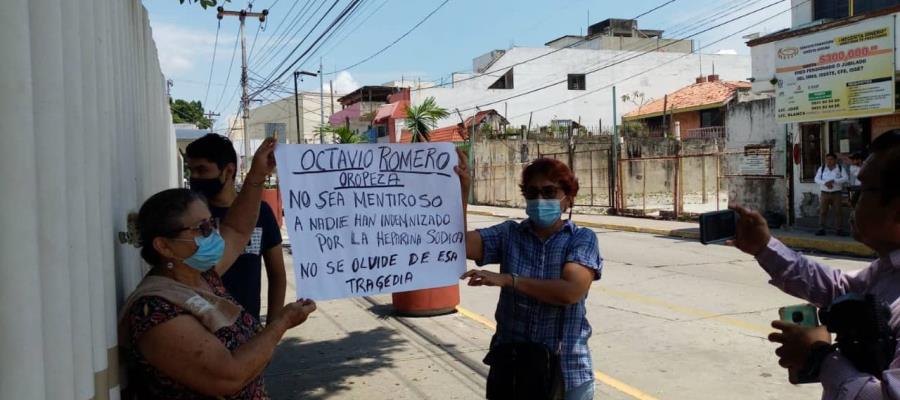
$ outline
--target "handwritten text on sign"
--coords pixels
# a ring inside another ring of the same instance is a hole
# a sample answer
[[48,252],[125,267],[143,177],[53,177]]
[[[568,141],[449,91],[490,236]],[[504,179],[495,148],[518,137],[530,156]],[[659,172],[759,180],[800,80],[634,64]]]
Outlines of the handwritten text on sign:
[[452,143],[429,144],[279,145],[276,150],[279,181],[285,209],[285,222],[293,251],[298,297],[321,300],[454,285],[465,269],[464,230],[459,179],[453,170],[459,161]]

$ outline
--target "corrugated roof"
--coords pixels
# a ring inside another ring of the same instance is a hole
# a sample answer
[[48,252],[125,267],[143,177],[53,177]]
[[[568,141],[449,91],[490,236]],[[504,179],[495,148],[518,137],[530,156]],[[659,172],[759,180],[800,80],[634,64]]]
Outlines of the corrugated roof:
[[722,106],[732,99],[737,91],[741,89],[750,89],[751,83],[742,81],[718,81],[710,82],[706,81],[688,86],[669,94],[667,100],[660,98],[624,115],[623,119],[642,119],[662,115],[665,101],[670,111],[674,113]]

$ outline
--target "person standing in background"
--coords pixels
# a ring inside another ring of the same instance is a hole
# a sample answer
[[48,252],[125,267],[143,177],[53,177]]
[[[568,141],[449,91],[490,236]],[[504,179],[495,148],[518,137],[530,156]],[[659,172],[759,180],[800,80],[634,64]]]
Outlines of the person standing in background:
[[[260,320],[261,298],[261,275],[262,261],[265,261],[266,273],[268,281],[268,304],[267,321],[275,320],[284,305],[286,286],[286,278],[280,229],[273,211],[267,203],[261,202],[257,223],[244,252],[222,278],[225,288],[251,315]],[[232,143],[228,138],[215,134],[208,134],[187,145],[186,154],[191,174],[189,182],[191,190],[201,193],[207,198],[213,218],[223,219],[237,196],[235,181],[237,166],[237,155]]]
[[827,218],[830,210],[834,210],[834,225],[837,235],[842,236],[846,236],[846,232],[843,231],[842,226],[843,213],[842,210],[842,197],[843,185],[849,180],[846,172],[837,162],[837,156],[833,153],[826,154],[826,163],[818,169],[814,182],[820,186],[820,209],[819,222],[820,228],[816,233],[817,236],[824,236],[827,232]]

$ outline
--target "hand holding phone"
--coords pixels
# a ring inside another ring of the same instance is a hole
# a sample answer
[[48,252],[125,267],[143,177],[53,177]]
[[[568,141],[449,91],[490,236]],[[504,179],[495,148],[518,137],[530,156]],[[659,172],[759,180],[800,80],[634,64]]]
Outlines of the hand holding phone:
[[[820,325],[817,315],[817,308],[811,304],[803,304],[790,306],[779,308],[779,317],[781,321],[792,323],[804,328],[815,328]],[[789,382],[793,384],[799,384],[819,382],[817,374],[812,374],[807,365],[802,368],[789,368]],[[784,342],[786,347],[789,342]]]
[[748,209],[739,205],[734,204],[728,207],[739,215],[736,224],[735,240],[728,240],[728,245],[733,245],[742,251],[752,256],[756,256],[762,252],[768,245],[771,239],[771,235],[766,221],[759,212]]
[[731,210],[720,211],[704,213],[700,217],[700,242],[705,245],[724,242],[735,238],[737,225],[738,215],[735,211]]

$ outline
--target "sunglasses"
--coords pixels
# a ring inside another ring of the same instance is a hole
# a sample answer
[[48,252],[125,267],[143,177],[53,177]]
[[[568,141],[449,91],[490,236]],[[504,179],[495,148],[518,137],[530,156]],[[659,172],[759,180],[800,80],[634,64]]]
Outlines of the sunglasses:
[[520,185],[521,192],[525,198],[529,200],[536,199],[540,196],[544,199],[556,199],[560,190],[559,186],[549,185],[541,187],[531,186],[527,186]]
[[181,232],[189,230],[191,231],[200,233],[203,237],[207,237],[219,229],[219,222],[218,218],[211,217],[201,221],[193,226],[183,227],[173,231],[173,234],[177,234]]
[[878,191],[882,189],[878,187],[857,187],[859,188],[854,188],[850,190],[849,201],[851,207],[855,207],[859,201],[860,197],[863,192],[869,192]]

